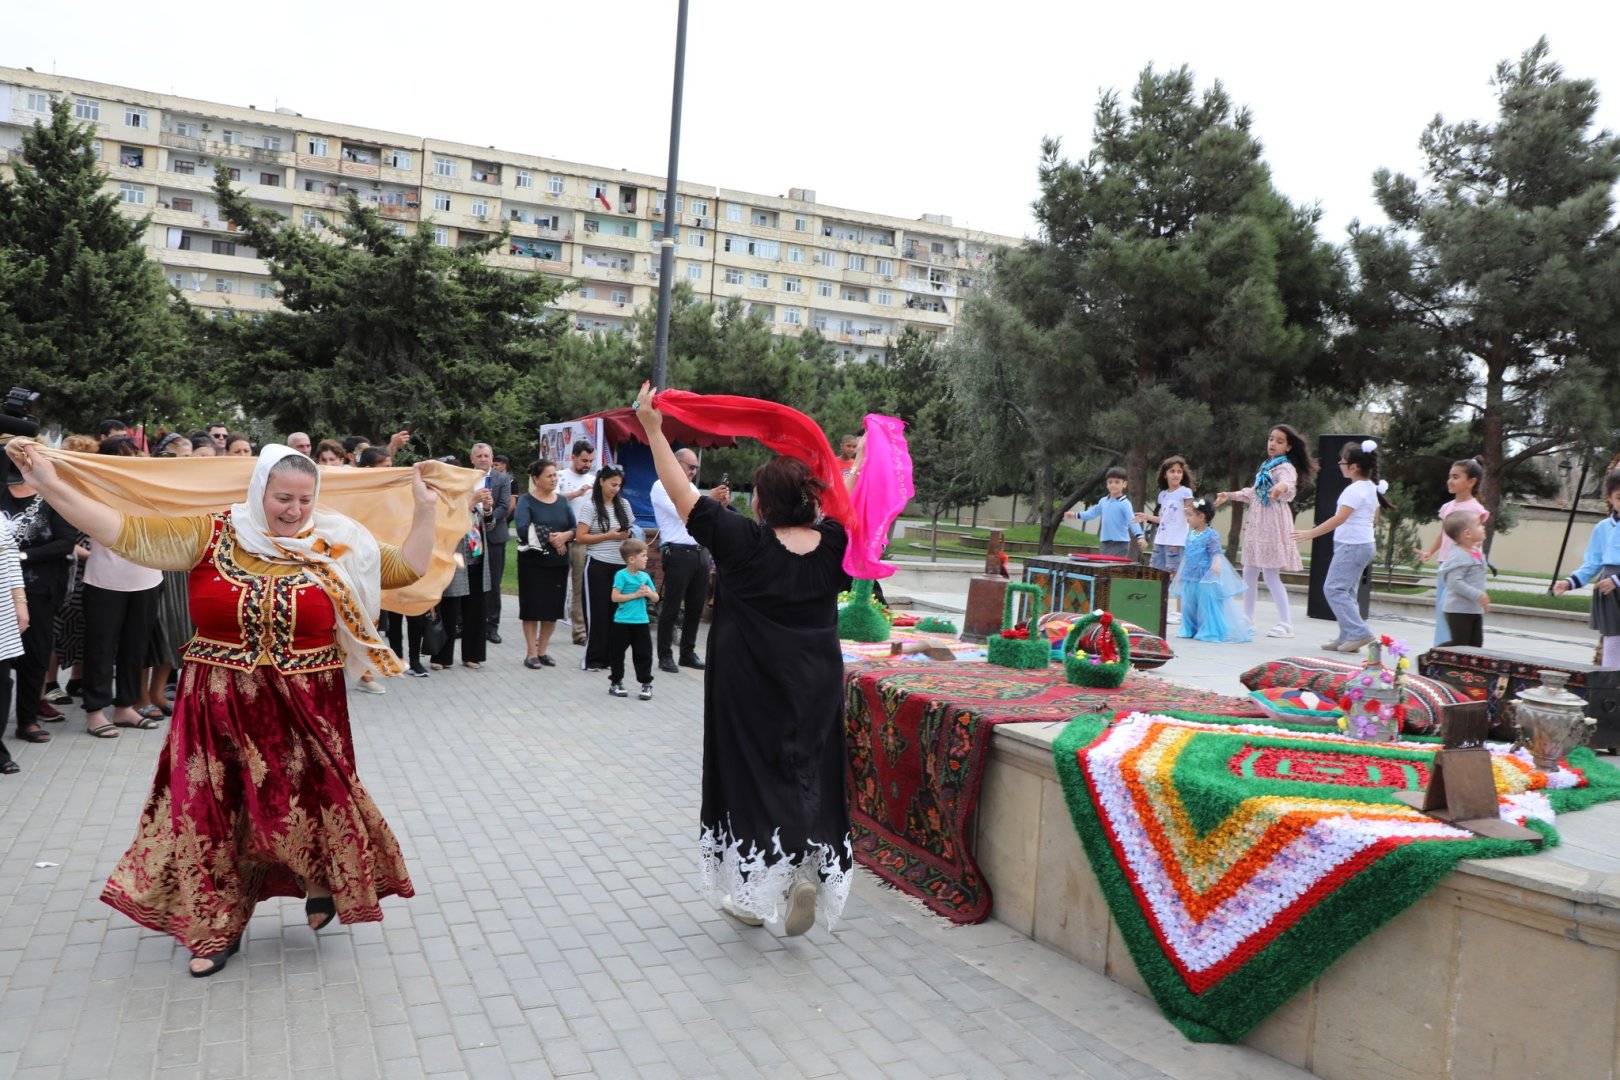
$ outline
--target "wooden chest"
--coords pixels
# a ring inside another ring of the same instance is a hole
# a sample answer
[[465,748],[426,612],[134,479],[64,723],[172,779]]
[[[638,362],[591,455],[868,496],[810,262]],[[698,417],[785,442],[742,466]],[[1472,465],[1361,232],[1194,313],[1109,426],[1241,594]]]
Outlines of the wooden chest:
[[1620,752],[1620,670],[1584,664],[1460,646],[1446,646],[1429,650],[1416,658],[1420,674],[1446,684],[1472,699],[1489,703],[1492,725],[1498,724],[1497,705],[1514,697],[1527,688],[1540,685],[1539,670],[1565,671],[1570,677],[1567,688],[1588,701],[1587,714],[1599,721],[1590,744],[1594,748]]
[[1166,633],[1170,577],[1167,572],[1133,562],[1094,561],[1068,557],[1037,556],[1024,559],[1023,581],[1041,587],[1043,609],[1039,614],[1051,611],[1085,612],[1104,610],[1163,637]]

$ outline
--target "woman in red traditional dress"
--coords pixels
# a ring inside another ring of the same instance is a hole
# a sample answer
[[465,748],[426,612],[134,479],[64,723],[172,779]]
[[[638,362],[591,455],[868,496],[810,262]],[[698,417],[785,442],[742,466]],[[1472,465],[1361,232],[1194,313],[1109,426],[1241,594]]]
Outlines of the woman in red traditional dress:
[[7,448],[34,486],[76,527],[131,561],[163,570],[189,569],[190,609],[198,633],[185,647],[172,724],[135,840],[114,871],[101,898],[143,925],[173,935],[193,953],[189,972],[199,978],[219,972],[234,953],[257,901],[276,896],[305,897],[310,927],[318,931],[335,917],[349,923],[381,920],[380,898],[414,893],[395,837],[357,777],[343,675],[402,670],[373,625],[382,589],[406,586],[427,570],[433,548],[435,493],[417,471],[411,530],[400,548],[379,544],[363,526],[342,515],[315,511],[321,478],[315,464],[286,446],[268,445],[261,454],[245,500],[222,514],[169,518],[124,516],[60,479],[52,462],[35,447],[14,442]]

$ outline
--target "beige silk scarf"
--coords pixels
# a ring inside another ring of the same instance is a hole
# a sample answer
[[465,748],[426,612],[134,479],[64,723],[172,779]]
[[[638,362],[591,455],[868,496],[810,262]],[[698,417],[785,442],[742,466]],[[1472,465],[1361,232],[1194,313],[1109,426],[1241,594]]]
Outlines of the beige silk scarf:
[[[247,457],[184,458],[147,458],[79,453],[36,445],[55,466],[61,479],[86,495],[127,515],[171,517],[229,512],[243,498],[259,462]],[[407,538],[414,512],[412,468],[375,468],[321,467],[317,510],[343,515],[362,526],[377,541],[398,546]],[[421,614],[435,605],[455,571],[455,547],[465,533],[468,498],[481,473],[429,460],[424,467],[425,479],[438,491],[433,552],[427,573],[406,588],[381,591],[381,608],[412,615]],[[241,531],[240,517],[233,524]]]

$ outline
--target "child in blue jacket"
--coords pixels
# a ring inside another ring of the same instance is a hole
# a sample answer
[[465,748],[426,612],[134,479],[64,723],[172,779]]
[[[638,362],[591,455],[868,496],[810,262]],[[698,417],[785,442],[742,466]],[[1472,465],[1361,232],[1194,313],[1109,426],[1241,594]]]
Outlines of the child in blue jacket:
[[1134,559],[1142,543],[1143,529],[1135,520],[1135,511],[1125,493],[1127,478],[1125,469],[1112,466],[1105,475],[1108,497],[1104,498],[1082,513],[1068,511],[1065,516],[1071,519],[1086,522],[1101,518],[1099,551],[1104,555]]

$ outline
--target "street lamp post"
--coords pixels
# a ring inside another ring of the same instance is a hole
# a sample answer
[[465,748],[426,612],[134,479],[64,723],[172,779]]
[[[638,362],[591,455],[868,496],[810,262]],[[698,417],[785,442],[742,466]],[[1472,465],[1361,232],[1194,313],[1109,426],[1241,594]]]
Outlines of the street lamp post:
[[656,388],[663,389],[667,381],[669,325],[674,271],[674,240],[676,195],[684,74],[684,61],[688,13],[688,0],[679,0],[677,36],[672,101],[672,112],[664,211],[664,224],[659,253],[659,285],[656,330],[651,384]]
[[[1589,455],[1583,454],[1582,467],[1571,502],[1565,530],[1556,563],[1552,581],[1549,585],[1548,592],[1552,593],[1553,588],[1561,578],[1561,569],[1581,496],[1587,480],[1589,463]],[[1560,461],[1558,467],[1564,482],[1567,478],[1572,469],[1571,463],[1567,458]]]

